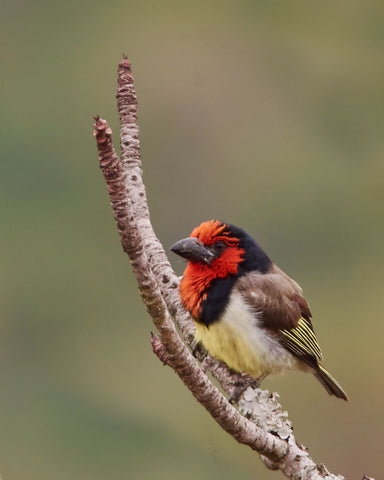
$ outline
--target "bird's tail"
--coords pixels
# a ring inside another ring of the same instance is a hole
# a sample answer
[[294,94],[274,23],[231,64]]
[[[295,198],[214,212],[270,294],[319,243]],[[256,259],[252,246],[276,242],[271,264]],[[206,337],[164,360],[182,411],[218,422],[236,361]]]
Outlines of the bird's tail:
[[314,374],[330,395],[334,395],[339,398],[341,398],[347,401],[348,397],[340,385],[334,377],[324,368],[320,365],[318,365],[318,370],[316,370]]

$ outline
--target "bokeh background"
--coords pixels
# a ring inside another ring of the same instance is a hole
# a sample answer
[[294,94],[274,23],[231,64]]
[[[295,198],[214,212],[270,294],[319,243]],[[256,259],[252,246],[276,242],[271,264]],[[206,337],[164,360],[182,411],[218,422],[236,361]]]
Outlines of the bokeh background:
[[[1,214],[0,469],[5,480],[190,479],[281,479],[283,474],[267,471],[253,452],[227,436],[199,406],[170,369],[162,366],[152,353],[149,341],[153,327],[140,301],[128,261],[121,249],[92,135],[92,115],[99,114],[110,121],[118,147],[118,123],[115,99],[117,65],[124,51],[132,63],[139,101],[142,156],[153,224],[166,248],[205,219],[219,218],[245,227],[283,269],[301,283],[314,314],[316,329],[328,366],[351,396],[349,404],[329,397],[312,377],[299,374],[265,380],[265,387],[279,392],[295,426],[296,438],[307,445],[315,460],[352,479],[367,473],[383,479],[383,324],[384,80],[384,3],[377,1],[236,1],[43,1],[3,0],[0,22],[1,80],[1,145],[0,210]],[[183,272],[183,262],[172,258],[176,271]]]

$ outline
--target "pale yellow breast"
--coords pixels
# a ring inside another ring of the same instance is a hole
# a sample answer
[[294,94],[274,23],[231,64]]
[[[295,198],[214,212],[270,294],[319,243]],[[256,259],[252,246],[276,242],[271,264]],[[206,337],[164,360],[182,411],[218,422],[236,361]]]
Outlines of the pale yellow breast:
[[196,339],[202,343],[212,356],[223,361],[231,368],[236,371],[245,372],[256,378],[266,374],[297,368],[297,360],[267,331],[259,326],[259,320],[250,310],[243,300],[240,292],[234,291],[231,295],[229,304],[220,319],[208,327],[196,322]]

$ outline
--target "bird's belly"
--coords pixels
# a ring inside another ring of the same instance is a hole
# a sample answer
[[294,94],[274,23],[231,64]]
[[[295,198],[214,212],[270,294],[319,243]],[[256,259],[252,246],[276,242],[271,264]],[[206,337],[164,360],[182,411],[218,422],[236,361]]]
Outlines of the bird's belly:
[[260,326],[260,321],[243,300],[240,293],[234,291],[231,295],[229,304],[220,319],[209,326],[196,322],[196,339],[201,342],[211,355],[220,360],[224,361],[231,369],[241,372],[246,372],[255,378],[268,374],[280,372],[297,368],[299,363],[295,357],[283,347],[273,334]]

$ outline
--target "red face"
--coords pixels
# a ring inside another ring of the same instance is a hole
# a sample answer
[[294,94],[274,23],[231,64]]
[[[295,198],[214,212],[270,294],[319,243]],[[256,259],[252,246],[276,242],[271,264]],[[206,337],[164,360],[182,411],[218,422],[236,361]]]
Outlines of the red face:
[[187,239],[182,240],[176,243],[171,249],[176,253],[189,260],[187,267],[180,285],[180,294],[184,305],[192,314],[195,318],[199,317],[201,302],[207,298],[207,291],[215,279],[228,277],[237,273],[239,264],[243,261],[244,249],[239,247],[240,240],[234,236],[226,229],[227,225],[217,221],[212,220],[203,223],[192,231],[191,236]]

